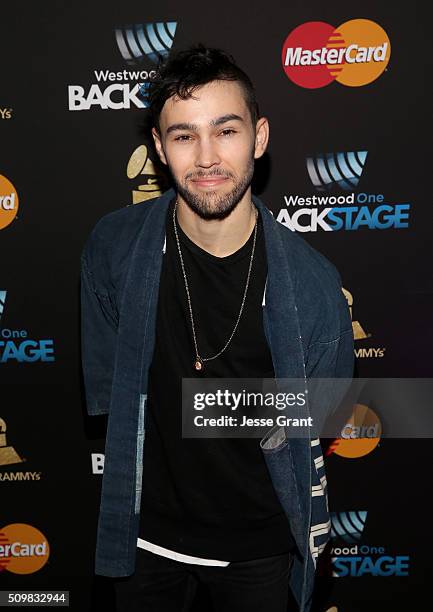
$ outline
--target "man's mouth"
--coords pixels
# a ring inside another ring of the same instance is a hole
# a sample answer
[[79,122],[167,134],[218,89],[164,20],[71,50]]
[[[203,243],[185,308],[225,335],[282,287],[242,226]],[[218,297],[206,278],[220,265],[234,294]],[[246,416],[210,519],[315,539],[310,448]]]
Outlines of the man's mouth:
[[226,174],[218,174],[205,174],[197,176],[192,176],[190,179],[191,183],[196,187],[207,189],[214,187],[219,187],[230,179],[230,176]]
[[213,175],[215,176],[202,177],[198,177],[192,180],[192,182],[195,186],[208,188],[211,187],[217,187],[221,185],[228,180],[228,177],[219,175]]

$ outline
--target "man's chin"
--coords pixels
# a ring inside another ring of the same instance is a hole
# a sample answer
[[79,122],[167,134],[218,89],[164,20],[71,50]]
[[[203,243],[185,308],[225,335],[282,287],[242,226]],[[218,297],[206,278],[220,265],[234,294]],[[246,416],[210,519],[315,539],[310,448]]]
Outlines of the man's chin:
[[234,210],[235,206],[227,207],[216,207],[196,205],[195,203],[188,203],[190,209],[194,212],[201,218],[205,220],[222,220],[228,217],[231,213]]
[[190,209],[203,219],[207,220],[224,219],[230,215],[232,211],[236,208],[238,201],[229,200],[222,198],[205,197],[205,194],[200,194],[200,197],[186,196],[184,194],[180,194]]

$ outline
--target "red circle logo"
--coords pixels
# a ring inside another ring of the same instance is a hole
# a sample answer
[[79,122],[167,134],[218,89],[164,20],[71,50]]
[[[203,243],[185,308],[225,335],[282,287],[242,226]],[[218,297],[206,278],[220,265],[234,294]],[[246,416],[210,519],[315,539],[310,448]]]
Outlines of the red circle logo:
[[33,573],[38,571],[47,563],[50,553],[50,548],[47,540],[41,531],[28,524],[14,523],[6,526],[0,530],[0,572],[5,569],[12,573],[24,575]]
[[344,23],[336,28],[324,22],[307,22],[294,29],[285,40],[282,51],[282,61],[284,70],[290,80],[301,87],[312,89],[323,87],[335,80],[347,86],[355,87],[365,85],[377,79],[385,69],[390,59],[391,47],[389,39],[385,31],[375,22],[364,19],[355,19]]

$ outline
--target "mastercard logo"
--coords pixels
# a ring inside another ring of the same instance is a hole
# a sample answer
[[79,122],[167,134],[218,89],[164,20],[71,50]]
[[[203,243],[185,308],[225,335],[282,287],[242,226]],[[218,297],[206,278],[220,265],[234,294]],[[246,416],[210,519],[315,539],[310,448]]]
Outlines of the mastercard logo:
[[14,186],[4,175],[0,175],[0,229],[2,229],[10,224],[16,217],[18,210],[18,195]]
[[346,22],[336,28],[324,22],[307,22],[294,29],[285,40],[282,51],[282,60],[284,71],[290,80],[301,87],[312,89],[323,87],[335,81],[347,86],[354,87],[363,86],[376,80],[386,68],[390,58],[391,46],[386,32],[375,22],[364,19],[355,19]]
[[380,441],[382,432],[382,428],[380,420],[374,411],[364,404],[356,404],[350,418],[341,430],[341,437],[334,440],[329,447],[326,453],[326,457],[333,453],[345,458],[360,458],[370,453],[376,448]]
[[0,530],[0,571],[7,570],[13,573],[22,575],[34,573],[41,569],[47,563],[50,552],[50,548],[46,538],[40,531],[30,525],[19,523],[7,525],[7,526]]

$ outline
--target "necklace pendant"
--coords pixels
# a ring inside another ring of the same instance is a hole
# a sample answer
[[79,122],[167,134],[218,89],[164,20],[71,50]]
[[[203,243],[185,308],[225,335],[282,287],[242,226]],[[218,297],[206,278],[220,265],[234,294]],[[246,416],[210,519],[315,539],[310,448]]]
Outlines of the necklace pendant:
[[201,358],[199,357],[198,356],[194,362],[194,369],[197,371],[202,371],[204,367],[204,364]]

